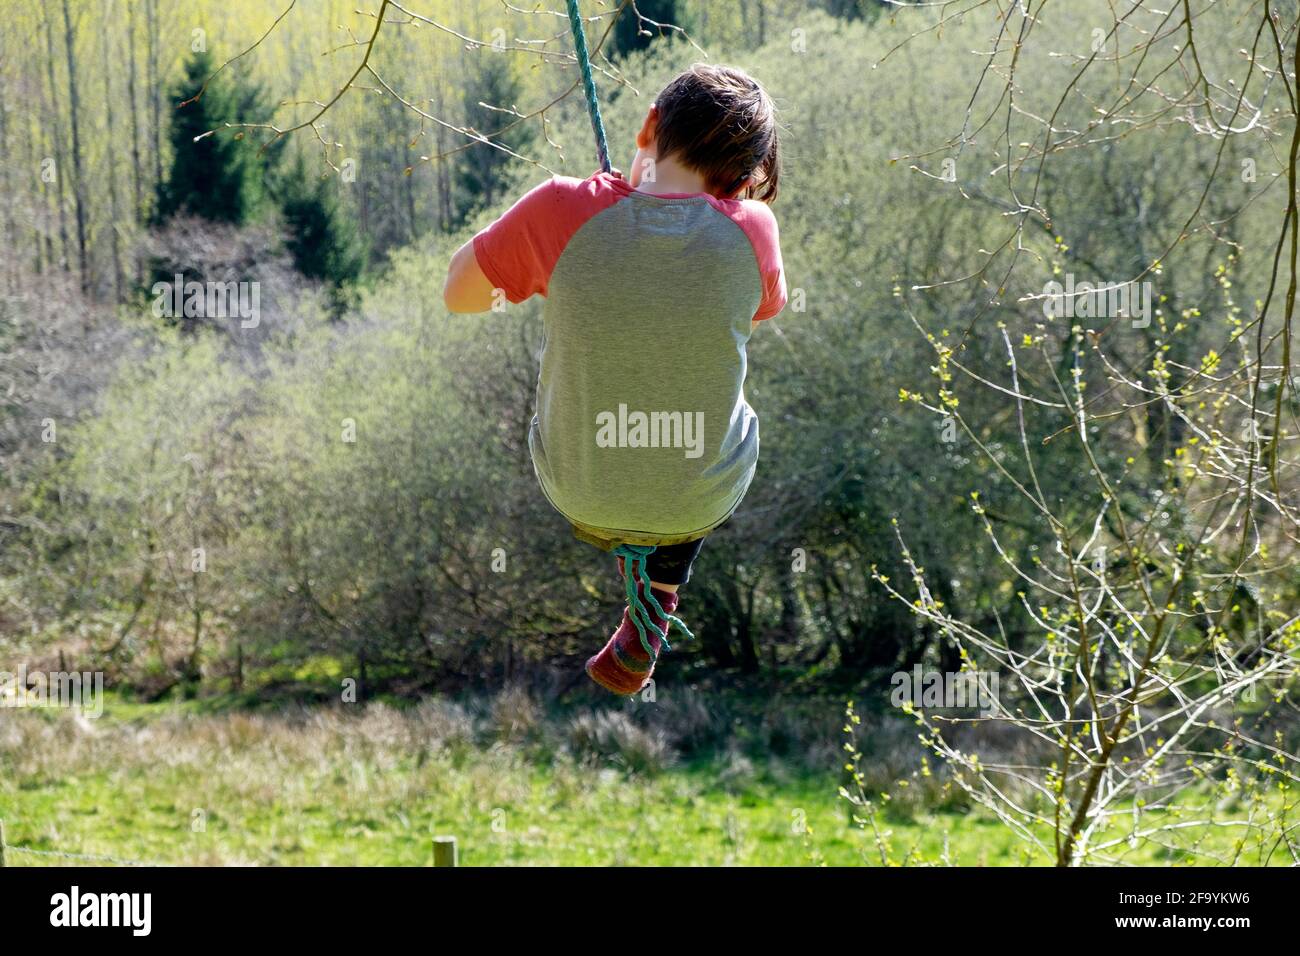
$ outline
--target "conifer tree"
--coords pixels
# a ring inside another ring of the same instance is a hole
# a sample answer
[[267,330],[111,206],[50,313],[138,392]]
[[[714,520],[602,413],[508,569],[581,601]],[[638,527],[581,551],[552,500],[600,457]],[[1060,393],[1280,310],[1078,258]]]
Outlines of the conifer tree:
[[216,222],[243,223],[254,217],[261,207],[264,196],[263,176],[275,163],[275,153],[260,154],[257,144],[224,127],[228,123],[241,122],[244,117],[262,113],[260,88],[230,83],[223,75],[213,79],[198,99],[193,99],[213,72],[213,63],[207,51],[195,52],[185,64],[185,76],[172,91],[171,102],[182,105],[173,111],[169,137],[173,154],[168,176],[159,189],[156,219],[160,222],[183,212]]

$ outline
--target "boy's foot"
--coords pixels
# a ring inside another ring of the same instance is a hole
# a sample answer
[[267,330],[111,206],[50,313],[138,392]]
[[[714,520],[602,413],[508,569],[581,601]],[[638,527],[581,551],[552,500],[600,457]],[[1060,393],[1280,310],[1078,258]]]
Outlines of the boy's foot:
[[[587,660],[585,667],[587,674],[597,683],[616,694],[631,695],[641,689],[651,677],[669,625],[668,619],[658,616],[645,601],[653,627],[647,627],[646,638],[653,652],[653,658],[647,652],[627,607],[624,612],[620,625],[602,650]],[[666,614],[672,614],[678,604],[678,594],[651,587],[651,592]]]

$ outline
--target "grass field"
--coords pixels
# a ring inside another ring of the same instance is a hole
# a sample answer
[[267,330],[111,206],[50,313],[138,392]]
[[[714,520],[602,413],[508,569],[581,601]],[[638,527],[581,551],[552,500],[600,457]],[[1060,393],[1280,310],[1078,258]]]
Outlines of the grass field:
[[[558,722],[524,697],[505,695],[478,708],[435,700],[403,708],[382,705],[248,712],[186,702],[143,706],[111,698],[98,721],[50,710],[0,710],[0,809],[9,845],[172,864],[225,865],[429,865],[432,834],[454,834],[465,865],[880,865],[875,839],[850,821],[848,804],[839,797],[835,729],[820,753],[829,769],[810,769],[808,741],[795,743],[802,759],[753,759],[733,747],[706,756],[676,757],[658,734],[612,711],[587,712]],[[920,860],[985,865],[1045,864],[989,816],[957,807],[930,812],[900,800],[878,818],[895,862]],[[1178,862],[1156,846],[1134,853],[1128,862]],[[11,851],[10,865],[43,865],[60,860]]]
[[[654,735],[639,736],[619,721],[570,726],[569,738],[583,741],[580,755],[538,739],[541,725],[523,707],[495,708],[496,740],[486,741],[472,714],[456,705],[432,703],[404,710],[374,705],[355,715],[336,709],[282,713],[207,712],[192,704],[137,705],[110,699],[100,720],[78,720],[68,712],[0,711],[0,810],[9,844],[168,863],[296,865],[329,864],[427,865],[432,833],[455,834],[464,864],[657,865],[762,865],[853,864],[875,849],[849,820],[835,773],[813,773],[776,759],[759,767],[738,753],[684,761],[665,758]],[[954,814],[889,825],[900,848],[918,840],[931,856],[942,851],[945,832],[964,850],[994,864],[1017,861],[1015,848],[996,829]],[[36,865],[52,860],[11,853],[14,865]]]

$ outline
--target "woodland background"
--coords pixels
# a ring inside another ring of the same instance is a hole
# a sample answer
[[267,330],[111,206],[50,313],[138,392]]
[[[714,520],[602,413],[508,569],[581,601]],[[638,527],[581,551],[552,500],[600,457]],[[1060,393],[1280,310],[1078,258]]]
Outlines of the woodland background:
[[[676,643],[657,671],[656,707],[605,702],[580,671],[617,617],[620,589],[609,559],[575,540],[537,489],[526,446],[541,335],[538,302],[475,317],[447,315],[440,289],[451,252],[547,174],[589,175],[594,151],[562,13],[492,0],[425,0],[391,7],[364,71],[340,99],[375,27],[374,11],[334,0],[289,3],[146,0],[3,1],[0,64],[0,653],[31,668],[101,670],[132,720],[146,703],[223,716],[220,731],[168,728],[200,753],[266,745],[263,713],[338,701],[341,681],[408,733],[410,707],[452,708],[450,738],[487,754],[487,740],[589,756],[634,773],[696,758],[760,781],[780,762],[868,797],[910,777],[921,808],[965,814],[975,804],[927,761],[888,703],[890,674],[922,665],[950,674],[972,666],[971,634],[992,635],[1003,649],[1066,641],[1052,668],[1123,695],[1136,670],[1121,645],[1155,619],[1211,687],[1259,646],[1281,655],[1251,716],[1283,756],[1295,753],[1296,492],[1288,301],[1272,293],[1294,125],[1292,77],[1247,90],[1263,119],[1230,136],[1200,115],[1181,28],[1161,33],[1159,11],[1138,14],[1153,52],[1143,82],[1177,84],[1091,136],[1101,104],[1122,93],[1136,54],[1071,79],[1116,19],[1105,3],[1068,4],[1042,15],[1020,47],[1008,110],[1003,56],[989,78],[984,56],[1006,10],[832,0],[642,1],[610,23],[618,3],[584,3],[615,166],[628,164],[640,119],[667,78],[698,59],[735,63],[760,79],[780,107],[786,166],[776,207],[793,305],[751,341],[747,396],[762,421],[763,459],[744,507],[706,546],[680,609],[699,639]],[[1284,63],[1294,43],[1295,4],[1197,4],[1197,68],[1215,79],[1211,99],[1243,89],[1257,27],[1278,22]],[[1048,319],[1036,294],[1066,273],[1105,284],[1141,277],[1154,287],[1152,322]],[[157,316],[151,286],[172,277],[259,283],[260,320]],[[12,778],[114,773],[107,760],[69,743],[94,769],[35,767],[17,751],[59,728],[10,726]],[[869,781],[845,771],[839,731],[846,698],[882,728],[868,735]],[[1052,128],[1090,133],[1044,160],[1008,159],[1051,118]],[[1231,465],[1195,465],[1201,425],[1236,442]],[[978,729],[1006,755],[1034,746],[1004,724]],[[38,819],[65,820],[66,805],[39,785]],[[1017,404],[1007,362],[1014,345],[1023,390],[1042,400]],[[1111,577],[1077,580],[1109,545]],[[1136,612],[1128,601],[1158,584],[1171,595]],[[276,139],[264,124],[301,124],[330,103],[318,122]],[[1085,630],[1095,616],[1118,650],[1090,644]],[[262,851],[244,847],[194,858],[225,862]],[[1245,489],[1241,463],[1273,459]],[[1158,804],[1198,781],[1162,781]],[[495,806],[490,796],[433,821]],[[117,766],[151,765],[108,746]],[[1181,68],[1155,72],[1168,51]]]

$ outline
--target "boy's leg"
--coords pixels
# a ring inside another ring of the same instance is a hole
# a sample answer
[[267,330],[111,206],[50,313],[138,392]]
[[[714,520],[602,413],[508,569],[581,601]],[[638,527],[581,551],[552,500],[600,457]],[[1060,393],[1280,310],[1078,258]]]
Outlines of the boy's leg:
[[680,544],[659,547],[646,558],[646,572],[653,588],[669,592],[676,592],[679,587],[689,581],[692,566],[700,551],[705,539],[702,538]]
[[[669,621],[651,610],[647,610],[650,624],[645,639],[650,645],[649,654],[631,617],[629,609],[625,610],[622,622],[602,651],[588,660],[585,670],[595,681],[615,693],[630,694],[640,689],[653,673],[655,661],[669,627]],[[678,545],[659,546],[647,556],[644,575],[650,582],[650,594],[665,614],[671,616],[678,605],[678,588],[689,580],[691,567],[701,548],[703,539]],[[620,556],[618,561],[620,576],[626,573],[624,558]],[[638,582],[638,591],[643,594],[645,585]]]

